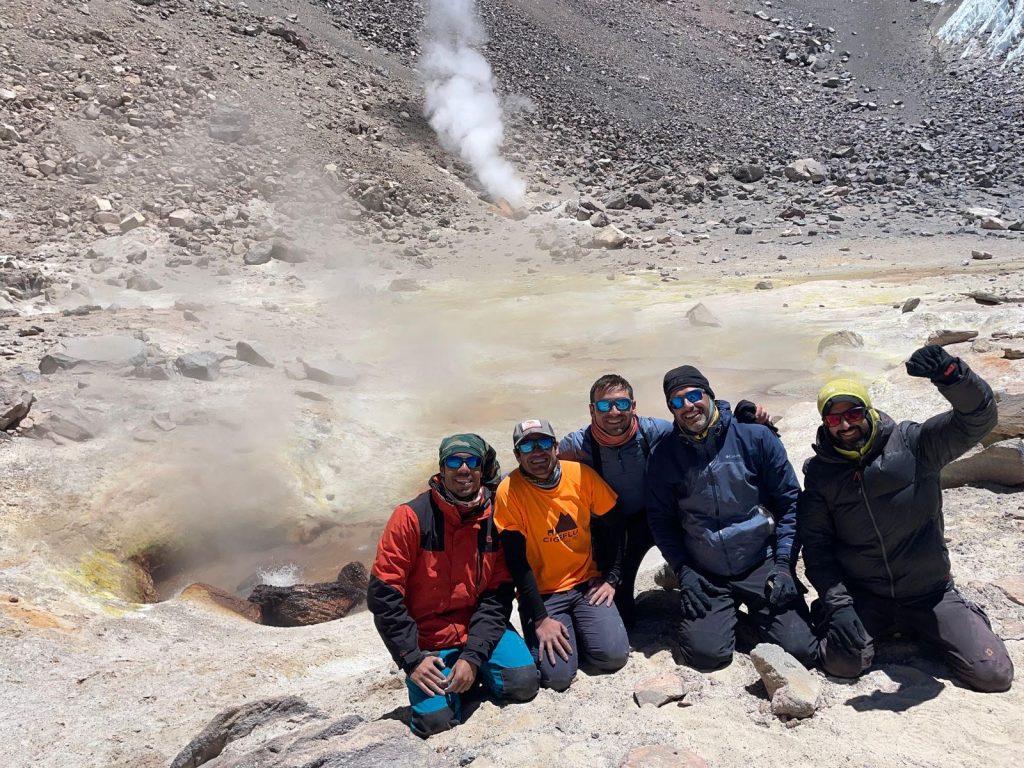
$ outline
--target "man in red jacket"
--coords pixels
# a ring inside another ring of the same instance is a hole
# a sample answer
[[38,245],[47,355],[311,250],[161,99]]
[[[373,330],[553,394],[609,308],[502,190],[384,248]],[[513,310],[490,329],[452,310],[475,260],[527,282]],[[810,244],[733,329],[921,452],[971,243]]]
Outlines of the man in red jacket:
[[530,701],[538,691],[538,674],[534,660],[524,641],[509,624],[514,589],[500,546],[493,520],[493,491],[501,472],[493,449],[476,434],[458,434],[443,439],[439,451],[439,473],[430,478],[429,490],[395,509],[383,532],[371,572],[367,601],[380,635],[396,663],[405,671],[412,709],[411,729],[424,738],[461,723],[461,694],[466,693],[480,675],[485,686],[498,697],[508,701]]

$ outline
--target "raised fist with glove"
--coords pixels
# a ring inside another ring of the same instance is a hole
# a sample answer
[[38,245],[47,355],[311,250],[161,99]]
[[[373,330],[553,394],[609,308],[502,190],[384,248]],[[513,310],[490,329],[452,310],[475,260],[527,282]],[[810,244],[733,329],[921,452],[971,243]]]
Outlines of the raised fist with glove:
[[943,347],[936,345],[927,345],[916,350],[905,364],[908,375],[915,377],[927,378],[936,384],[948,384],[957,381],[961,374],[959,361],[948,354]]

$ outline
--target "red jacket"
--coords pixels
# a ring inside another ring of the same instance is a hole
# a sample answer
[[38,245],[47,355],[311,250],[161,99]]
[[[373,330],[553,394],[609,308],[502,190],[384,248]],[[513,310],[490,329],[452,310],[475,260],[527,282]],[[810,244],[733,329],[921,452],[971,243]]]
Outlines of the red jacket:
[[478,666],[489,656],[508,625],[513,589],[493,522],[493,507],[490,492],[485,489],[484,503],[465,518],[441,495],[439,475],[430,480],[431,489],[395,509],[382,534],[371,573],[367,600],[378,630],[395,661],[408,672],[430,651],[463,647],[462,658]]

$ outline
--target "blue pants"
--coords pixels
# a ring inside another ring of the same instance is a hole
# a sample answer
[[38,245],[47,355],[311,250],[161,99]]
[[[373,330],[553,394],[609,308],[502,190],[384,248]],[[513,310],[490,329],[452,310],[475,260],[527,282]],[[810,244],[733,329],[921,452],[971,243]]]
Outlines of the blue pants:
[[[494,696],[504,701],[523,702],[533,699],[538,690],[538,673],[533,657],[522,638],[511,628],[507,628],[488,659],[479,668],[478,677]],[[412,712],[410,726],[413,732],[424,738],[454,727],[463,720],[460,694],[434,695],[427,694],[407,677],[406,683],[409,693]],[[432,652],[445,662],[444,675],[448,677],[461,652],[461,647]]]

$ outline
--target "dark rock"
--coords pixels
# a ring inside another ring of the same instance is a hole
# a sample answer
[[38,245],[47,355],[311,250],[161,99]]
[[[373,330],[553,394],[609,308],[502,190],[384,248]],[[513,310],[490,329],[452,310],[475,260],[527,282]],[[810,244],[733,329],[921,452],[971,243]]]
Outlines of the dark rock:
[[621,192],[614,192],[604,200],[604,208],[611,210],[620,210],[624,209],[628,206],[626,195]]
[[754,227],[749,223],[743,222],[738,224],[735,230],[736,234],[745,235],[752,235],[754,231]]
[[914,311],[920,304],[920,299],[916,297],[907,299],[901,306],[901,313],[908,313]]
[[308,259],[308,253],[291,242],[283,239],[273,239],[271,249],[271,257],[276,260],[288,263],[305,263]]
[[313,584],[297,584],[285,587],[258,584],[247,599],[261,607],[262,623],[273,626],[305,626],[334,620],[345,616],[364,601],[369,578],[364,566],[354,562],[341,570],[338,581]]
[[0,387],[0,432],[17,426],[19,422],[29,414],[32,404],[37,401],[31,392],[4,387]]
[[249,344],[242,341],[236,342],[236,357],[237,359],[255,366],[271,368],[275,366],[268,361]]
[[926,344],[943,346],[972,340],[979,335],[979,331],[942,329],[934,332],[927,338]]
[[261,241],[252,244],[249,248],[243,259],[244,264],[249,266],[266,264],[272,259],[273,243],[269,241]]
[[158,281],[148,276],[136,273],[128,278],[126,284],[129,289],[145,292],[158,290],[163,287]]
[[755,164],[742,164],[733,168],[732,175],[736,180],[742,183],[751,183],[759,181],[764,177],[765,171],[762,166]]
[[218,378],[220,362],[226,357],[216,352],[204,351],[190,353],[177,357],[174,363],[174,367],[182,376],[203,381],[212,381]]
[[335,386],[347,386],[356,383],[359,377],[358,369],[349,362],[341,359],[333,360],[319,360],[315,361],[305,360],[301,361],[307,379]]
[[817,349],[819,355],[828,348],[835,346],[856,348],[864,346],[864,338],[855,332],[847,330],[840,330],[827,335],[820,340]]
[[628,206],[648,210],[653,209],[653,202],[649,196],[642,192],[634,191],[629,194],[626,201]]
[[295,695],[279,698],[262,700],[225,710],[216,716],[172,761],[170,768],[197,768],[221,755],[228,744],[249,735],[255,729],[283,718],[317,717],[320,713]]

